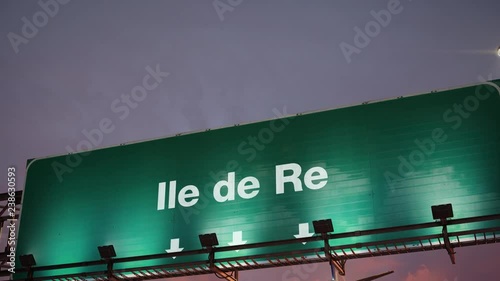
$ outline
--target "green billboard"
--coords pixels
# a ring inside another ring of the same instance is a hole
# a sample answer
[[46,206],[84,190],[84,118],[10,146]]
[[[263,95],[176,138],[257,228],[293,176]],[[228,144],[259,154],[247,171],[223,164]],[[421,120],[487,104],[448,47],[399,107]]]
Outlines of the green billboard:
[[[221,246],[236,245],[309,237],[313,235],[311,221],[330,218],[337,233],[421,223],[432,220],[430,205],[452,203],[456,218],[500,214],[500,95],[498,80],[460,88],[324,111],[277,118],[272,120],[152,140],[91,151],[32,160],[28,167],[16,256],[33,254],[38,266],[53,265],[98,260],[97,246],[114,245],[118,257],[129,257],[162,253],[172,253],[200,249],[199,234],[216,233]],[[137,266],[177,262],[190,262],[206,260],[206,254],[131,263],[120,266]],[[271,249],[247,249],[222,253],[221,257],[237,257],[284,250],[280,247]],[[80,272],[80,268],[38,273],[38,275]],[[311,246],[298,243],[285,248],[291,250]],[[356,243],[356,238],[346,238],[342,243]],[[466,226],[456,225],[453,230],[463,230]]]

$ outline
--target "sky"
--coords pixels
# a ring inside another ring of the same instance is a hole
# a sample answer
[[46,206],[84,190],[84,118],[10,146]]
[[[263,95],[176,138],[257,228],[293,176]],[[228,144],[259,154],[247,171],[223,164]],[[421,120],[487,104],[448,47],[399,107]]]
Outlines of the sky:
[[[129,109],[111,134],[106,134],[97,147],[111,146],[123,143],[274,118],[273,108],[285,108],[288,114],[354,105],[367,101],[420,93],[479,82],[483,78],[500,79],[500,57],[495,55],[500,39],[498,11],[500,4],[497,0],[462,1],[386,0],[362,1],[252,1],[248,0],[96,1],[59,0],[23,1],[0,1],[0,129],[1,133],[0,158],[2,170],[15,165],[18,170],[18,186],[23,187],[26,159],[67,153],[69,147],[74,149],[84,137],[83,131],[99,127],[100,120],[112,114],[111,104],[121,102],[122,96],[141,83],[148,67],[168,73],[148,94],[146,98]],[[457,249],[457,265],[452,266],[445,251],[441,251],[348,261],[348,281],[391,270],[397,271],[381,280],[393,281],[448,280],[497,280],[496,268],[500,262],[500,248],[497,244]],[[328,280],[328,265],[320,264],[307,274],[286,273],[293,267],[242,272],[240,280]],[[212,275],[175,280],[218,280]],[[7,191],[6,180],[2,176],[1,192]]]

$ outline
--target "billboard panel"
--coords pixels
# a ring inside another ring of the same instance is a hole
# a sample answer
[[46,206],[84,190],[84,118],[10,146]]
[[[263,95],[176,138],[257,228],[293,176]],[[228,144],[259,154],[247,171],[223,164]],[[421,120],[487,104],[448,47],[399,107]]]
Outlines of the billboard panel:
[[[453,203],[455,217],[468,217],[500,213],[500,91],[496,84],[489,82],[483,84],[343,108],[274,119],[267,121],[147,141],[91,151],[34,160],[29,165],[23,201],[17,255],[33,254],[39,266],[98,260],[97,246],[114,244],[118,258],[201,249],[198,234],[216,233],[221,246],[301,238],[313,236],[312,221],[331,218],[337,233],[421,223],[432,220],[430,205]],[[224,252],[220,257],[237,257],[268,252],[299,249],[312,246],[299,244],[293,246]],[[178,257],[176,262],[207,260],[206,254]],[[154,261],[130,263],[122,266],[138,266],[173,262],[172,258]],[[357,243],[356,238],[345,238],[341,243]],[[82,270],[68,269],[57,274],[77,272]],[[463,230],[465,226],[457,225],[451,230]],[[421,230],[416,234],[425,235],[426,231]]]

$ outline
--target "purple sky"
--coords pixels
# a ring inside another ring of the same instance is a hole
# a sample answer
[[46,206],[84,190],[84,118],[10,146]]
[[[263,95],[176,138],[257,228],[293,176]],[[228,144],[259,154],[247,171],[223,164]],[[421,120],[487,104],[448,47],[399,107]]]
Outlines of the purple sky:
[[[67,153],[67,146],[74,148],[85,138],[81,131],[97,128],[102,118],[115,116],[110,105],[141,82],[148,66],[170,73],[122,120],[118,119],[115,130],[105,136],[99,147],[192,131],[272,118],[274,109],[286,107],[288,114],[358,104],[365,101],[412,94],[478,82],[480,77],[500,78],[500,58],[495,55],[500,39],[499,1],[426,1],[422,0],[338,1],[276,1],[236,0],[196,1],[93,1],[44,0],[52,14],[44,19],[42,6],[35,1],[0,1],[0,95],[1,166],[5,169],[12,165],[19,168],[18,185],[23,186],[25,161],[30,158]],[[380,280],[450,280],[497,280],[500,246],[489,245],[456,250],[458,265],[452,266],[445,251],[350,261],[347,266],[349,281],[394,269],[397,273]],[[284,278],[287,268],[242,272],[240,280],[328,280],[329,266],[321,264],[307,277]],[[356,26],[363,31],[368,24],[370,34],[364,41],[356,37]],[[219,280],[212,276],[191,277],[189,280]],[[374,25],[375,15],[390,15]],[[2,176],[1,191],[6,192],[6,180]],[[29,23],[33,28],[25,27],[24,16]],[[346,56],[346,46],[352,53]]]

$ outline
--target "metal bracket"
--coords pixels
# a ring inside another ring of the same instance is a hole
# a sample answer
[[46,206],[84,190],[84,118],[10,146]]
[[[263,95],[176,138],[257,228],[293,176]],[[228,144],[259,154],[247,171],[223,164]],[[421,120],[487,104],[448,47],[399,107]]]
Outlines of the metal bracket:
[[27,279],[25,279],[29,281],[33,280],[34,275],[34,271],[33,271],[32,267],[28,267],[27,270],[28,270],[27,275]]
[[107,266],[106,275],[108,279],[108,280],[112,281],[117,280],[113,273],[113,261],[110,257],[110,259],[107,259]]
[[233,272],[229,273],[222,270],[218,267],[215,264],[215,253],[212,247],[208,247],[209,253],[209,267],[210,269],[218,278],[223,279],[230,281],[238,281],[238,271],[236,270]]
[[440,220],[443,227],[442,231],[445,247],[450,257],[452,264],[454,264],[456,263],[455,256],[456,252],[454,252],[453,248],[450,241],[447,229],[447,220],[443,218]]
[[331,253],[328,238],[326,234],[322,234],[322,237],[324,241],[324,252],[325,256],[328,260],[331,266],[335,267],[335,268],[341,276],[345,276],[345,268],[346,260],[340,259],[335,258]]

